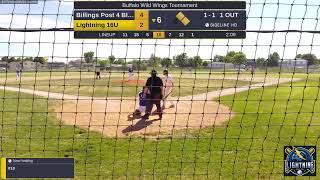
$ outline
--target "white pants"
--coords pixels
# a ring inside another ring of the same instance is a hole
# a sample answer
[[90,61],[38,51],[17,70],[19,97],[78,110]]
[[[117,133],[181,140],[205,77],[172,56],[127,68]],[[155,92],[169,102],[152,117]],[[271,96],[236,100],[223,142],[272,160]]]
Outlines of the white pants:
[[133,73],[131,72],[129,72],[129,80],[132,80],[133,78]]
[[167,106],[166,105],[166,102],[169,101],[171,105],[175,105],[174,104],[172,100],[171,95],[173,88],[171,87],[165,87],[163,91],[163,107]]
[[146,106],[139,106],[139,111],[142,113],[146,111]]
[[21,76],[21,72],[16,72],[16,79],[19,79]]

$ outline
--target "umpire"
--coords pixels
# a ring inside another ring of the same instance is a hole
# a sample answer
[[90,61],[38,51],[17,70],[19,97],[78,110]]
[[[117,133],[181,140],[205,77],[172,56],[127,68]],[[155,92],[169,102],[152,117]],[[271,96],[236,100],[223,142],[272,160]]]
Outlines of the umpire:
[[149,102],[146,108],[146,112],[142,119],[148,119],[151,113],[153,106],[153,104],[155,104],[157,108],[157,113],[159,116],[160,121],[162,118],[162,114],[161,103],[162,97],[163,83],[161,79],[161,78],[158,77],[157,74],[156,70],[152,70],[151,73],[151,77],[149,77],[147,81],[145,86],[147,87],[149,91],[148,98]]

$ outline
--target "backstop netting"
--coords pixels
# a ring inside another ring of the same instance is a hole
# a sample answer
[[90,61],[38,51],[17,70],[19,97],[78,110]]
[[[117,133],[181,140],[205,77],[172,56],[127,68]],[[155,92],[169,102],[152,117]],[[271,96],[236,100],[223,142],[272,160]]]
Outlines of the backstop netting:
[[[288,151],[296,151],[296,146],[319,146],[320,116],[319,86],[320,28],[318,24],[320,4],[318,0],[246,0],[247,26],[247,37],[243,39],[138,39],[82,40],[73,38],[73,2],[47,0],[32,4],[0,4],[0,90],[1,157],[75,157],[75,179],[176,179],[272,179],[283,177],[284,172],[285,146],[294,147]],[[150,76],[151,70],[155,70],[163,82],[166,90],[163,97],[166,101],[161,120],[154,106],[148,119],[143,118],[144,112],[139,113],[139,95]],[[169,78],[162,73],[164,69],[168,70]],[[168,89],[169,83],[173,80],[173,87]],[[132,67],[133,73],[127,70]]]

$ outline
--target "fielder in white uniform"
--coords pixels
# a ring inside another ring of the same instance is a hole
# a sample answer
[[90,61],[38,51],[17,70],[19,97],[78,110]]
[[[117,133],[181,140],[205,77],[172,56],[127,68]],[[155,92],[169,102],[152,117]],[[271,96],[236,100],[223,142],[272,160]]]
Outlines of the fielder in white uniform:
[[163,81],[164,85],[163,90],[163,104],[162,109],[165,109],[166,105],[166,104],[169,100],[170,104],[169,108],[171,108],[175,107],[174,102],[172,100],[171,95],[173,90],[174,82],[173,84],[173,79],[171,75],[169,75],[168,70],[164,70],[163,73],[164,77]]

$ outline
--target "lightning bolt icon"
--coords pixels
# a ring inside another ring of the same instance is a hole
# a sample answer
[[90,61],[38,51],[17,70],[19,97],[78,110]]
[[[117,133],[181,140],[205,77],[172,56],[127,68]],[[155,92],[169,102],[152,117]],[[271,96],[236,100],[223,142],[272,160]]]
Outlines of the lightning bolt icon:
[[300,151],[298,149],[293,146],[292,145],[293,149],[298,157],[304,160],[306,160],[302,155]]

